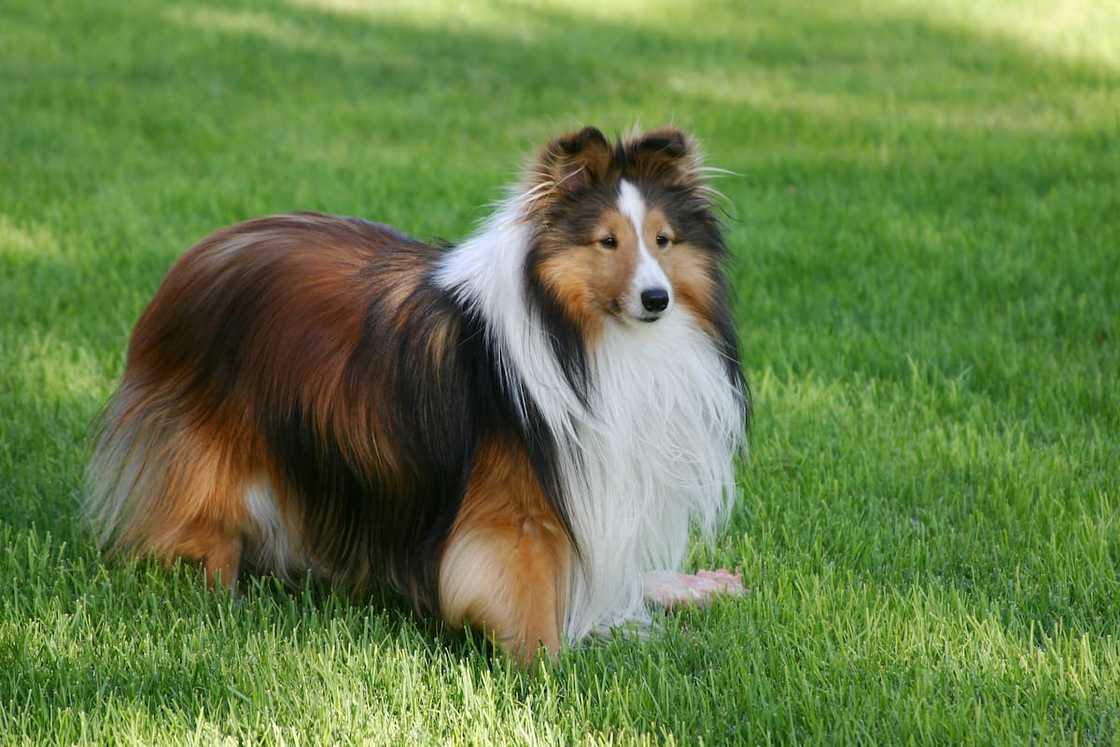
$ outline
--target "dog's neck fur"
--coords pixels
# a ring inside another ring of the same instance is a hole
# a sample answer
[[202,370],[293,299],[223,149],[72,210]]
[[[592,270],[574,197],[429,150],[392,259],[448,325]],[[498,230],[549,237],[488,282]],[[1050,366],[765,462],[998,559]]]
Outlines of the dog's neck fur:
[[532,412],[543,419],[556,443],[564,501],[581,560],[573,571],[565,634],[572,641],[619,623],[647,621],[649,615],[643,601],[642,576],[648,570],[678,570],[685,559],[691,524],[712,533],[735,497],[734,457],[744,444],[743,395],[730,379],[716,346],[682,305],[652,325],[608,320],[601,338],[588,352],[590,390],[586,405],[565,376],[544,325],[526,295],[525,262],[532,238],[522,198],[514,196],[501,205],[476,233],[448,254],[436,272],[436,281],[464,306],[480,313],[488,327],[500,374],[525,418]]

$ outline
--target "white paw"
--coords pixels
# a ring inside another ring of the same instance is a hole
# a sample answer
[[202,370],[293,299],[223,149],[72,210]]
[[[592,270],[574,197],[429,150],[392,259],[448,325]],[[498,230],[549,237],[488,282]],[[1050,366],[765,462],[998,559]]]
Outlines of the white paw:
[[669,571],[657,571],[647,572],[644,577],[644,594],[646,602],[669,609],[687,605],[704,606],[710,603],[717,595],[742,596],[746,591],[740,575],[724,569],[713,571],[700,570],[695,574],[686,574]]

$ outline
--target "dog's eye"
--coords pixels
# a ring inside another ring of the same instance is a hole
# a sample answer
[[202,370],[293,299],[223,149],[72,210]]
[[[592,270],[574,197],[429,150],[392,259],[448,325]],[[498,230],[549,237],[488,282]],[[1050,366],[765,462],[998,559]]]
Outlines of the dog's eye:
[[663,248],[667,247],[672,242],[666,233],[658,233],[656,237],[656,243],[658,247]]
[[613,236],[607,236],[607,237],[600,239],[598,243],[603,247],[609,249],[615,249],[617,246],[617,239]]

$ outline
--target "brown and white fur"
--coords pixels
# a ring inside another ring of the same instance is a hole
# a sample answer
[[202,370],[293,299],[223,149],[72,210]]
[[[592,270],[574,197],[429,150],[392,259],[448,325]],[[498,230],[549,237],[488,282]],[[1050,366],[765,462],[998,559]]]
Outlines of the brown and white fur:
[[106,410],[90,472],[86,507],[103,543],[115,551],[201,560],[211,581],[233,588],[243,565],[284,576],[310,571],[356,590],[386,584],[456,628],[468,622],[485,630],[522,662],[614,625],[648,619],[648,599],[665,605],[742,587],[732,574],[681,575],[691,525],[711,532],[734,499],[734,456],[744,446],[749,404],[722,268],[725,250],[695,144],[678,130],[658,130],[610,144],[596,128],[585,128],[544,147],[521,183],[474,235],[450,249],[437,249],[376,223],[309,213],[259,218],[218,231],[195,245],[174,265],[132,332],[124,378]]

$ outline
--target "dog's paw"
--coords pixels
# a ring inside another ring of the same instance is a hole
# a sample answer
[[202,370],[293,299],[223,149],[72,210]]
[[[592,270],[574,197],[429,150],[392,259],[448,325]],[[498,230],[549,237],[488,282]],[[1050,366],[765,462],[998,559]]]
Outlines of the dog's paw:
[[654,571],[646,573],[644,580],[644,595],[648,603],[668,609],[684,606],[706,606],[718,595],[739,596],[746,592],[740,575],[724,569],[714,571],[701,570],[694,574],[686,574],[669,571]]

